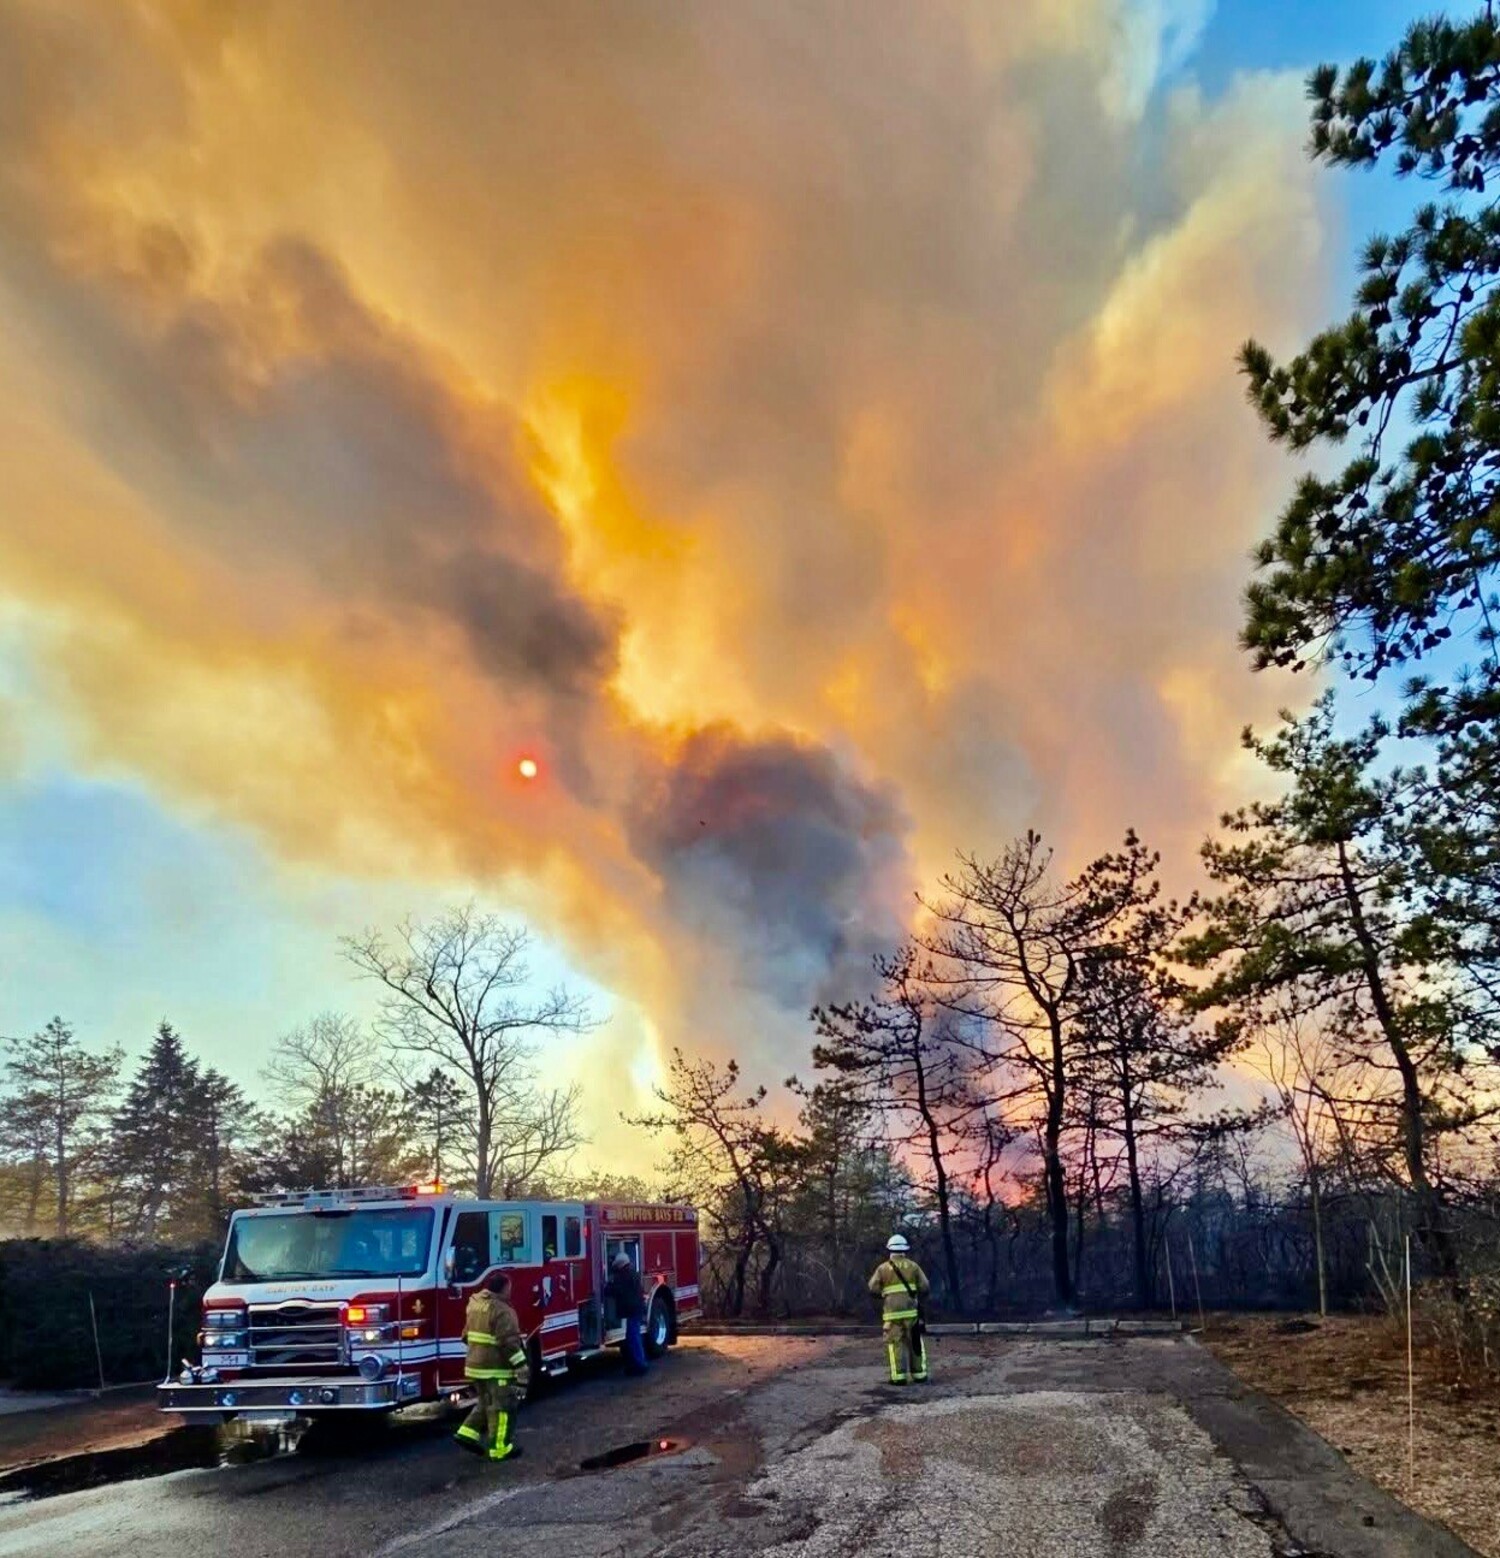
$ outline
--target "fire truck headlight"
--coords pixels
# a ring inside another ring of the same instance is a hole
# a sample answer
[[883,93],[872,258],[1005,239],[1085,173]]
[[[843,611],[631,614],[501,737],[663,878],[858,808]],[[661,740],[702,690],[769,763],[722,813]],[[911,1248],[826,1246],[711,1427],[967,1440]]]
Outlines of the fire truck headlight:
[[242,1308],[208,1310],[204,1317],[205,1329],[211,1331],[236,1331],[244,1327],[246,1311]]

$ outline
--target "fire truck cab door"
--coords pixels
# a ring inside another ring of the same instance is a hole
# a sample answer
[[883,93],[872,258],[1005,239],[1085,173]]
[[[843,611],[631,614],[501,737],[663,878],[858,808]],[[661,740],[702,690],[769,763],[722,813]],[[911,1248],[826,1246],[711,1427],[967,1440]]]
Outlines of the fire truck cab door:
[[457,1213],[445,1244],[442,1269],[444,1280],[439,1299],[439,1331],[443,1342],[440,1374],[446,1380],[462,1380],[465,1348],[463,1342],[465,1316],[468,1301],[490,1269],[489,1244],[489,1213],[482,1210],[466,1209]]
[[450,1354],[461,1370],[460,1346],[452,1344],[462,1339],[467,1301],[491,1272],[503,1268],[511,1275],[510,1303],[516,1312],[523,1336],[537,1332],[543,1317],[539,1218],[532,1206],[482,1205],[461,1210],[454,1221],[453,1232],[444,1254],[445,1285],[441,1302],[442,1334],[445,1340],[444,1375],[451,1374]]
[[557,1351],[576,1344],[575,1334],[579,1317],[578,1306],[587,1296],[589,1289],[585,1270],[584,1217],[582,1204],[548,1203],[538,1209],[541,1238],[541,1261],[538,1300],[546,1351]]

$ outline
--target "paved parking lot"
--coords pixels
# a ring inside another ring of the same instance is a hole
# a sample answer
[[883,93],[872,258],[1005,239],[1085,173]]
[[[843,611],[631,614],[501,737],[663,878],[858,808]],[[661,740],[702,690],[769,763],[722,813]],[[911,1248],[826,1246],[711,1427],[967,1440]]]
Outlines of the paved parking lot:
[[[365,1444],[322,1445],[263,1464],[193,1471],[0,1508],[0,1555],[69,1553],[70,1558],[116,1558],[123,1548],[166,1558],[287,1558],[442,1551],[444,1558],[485,1558],[520,1541],[555,1558],[750,1558],[1209,1558],[1459,1558],[1470,1550],[1355,1476],[1336,1452],[1182,1336],[1063,1340],[1028,1337],[945,1337],[933,1343],[934,1383],[898,1391],[884,1384],[875,1334],[854,1338],[706,1337],[689,1341],[641,1382],[604,1368],[562,1389],[522,1417],[523,1460],[494,1467],[457,1455],[442,1424],[395,1427]],[[673,1450],[594,1474],[579,1463],[611,1447],[666,1436]]]

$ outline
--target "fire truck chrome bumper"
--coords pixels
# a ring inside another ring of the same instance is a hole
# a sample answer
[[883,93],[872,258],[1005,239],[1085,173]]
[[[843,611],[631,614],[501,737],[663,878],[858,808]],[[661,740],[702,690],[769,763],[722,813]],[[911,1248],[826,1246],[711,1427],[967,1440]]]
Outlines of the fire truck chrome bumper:
[[385,1410],[414,1401],[420,1395],[420,1380],[411,1374],[371,1382],[356,1378],[205,1383],[199,1384],[162,1383],[157,1389],[158,1409],[176,1414],[222,1414],[281,1409],[293,1414],[342,1409]]

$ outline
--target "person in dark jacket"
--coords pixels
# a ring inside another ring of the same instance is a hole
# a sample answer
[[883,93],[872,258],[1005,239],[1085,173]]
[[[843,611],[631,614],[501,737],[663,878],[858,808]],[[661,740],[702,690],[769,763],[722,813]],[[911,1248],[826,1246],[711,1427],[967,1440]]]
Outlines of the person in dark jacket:
[[626,1324],[626,1336],[623,1350],[626,1372],[633,1375],[645,1374],[648,1364],[643,1344],[642,1328],[645,1315],[644,1299],[640,1278],[627,1254],[622,1251],[614,1258],[609,1284],[609,1292],[614,1298],[617,1315]]

